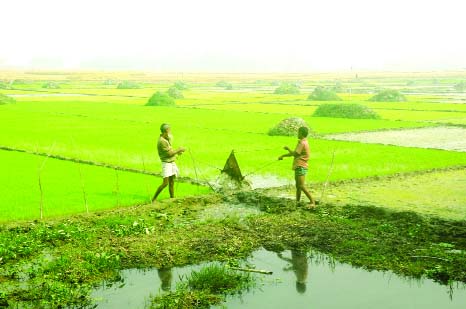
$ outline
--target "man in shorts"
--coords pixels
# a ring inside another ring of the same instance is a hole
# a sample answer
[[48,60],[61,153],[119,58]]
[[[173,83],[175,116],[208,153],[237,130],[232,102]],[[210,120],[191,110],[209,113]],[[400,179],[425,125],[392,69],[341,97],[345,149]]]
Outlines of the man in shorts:
[[292,170],[293,169],[295,173],[296,191],[296,200],[298,204],[301,197],[301,191],[309,198],[310,202],[308,208],[315,208],[315,202],[312,197],[310,193],[305,186],[305,177],[307,173],[308,169],[308,162],[310,153],[308,140],[307,139],[308,133],[309,131],[307,127],[300,127],[298,130],[298,137],[299,141],[294,151],[292,151],[289,147],[285,146],[284,149],[288,151],[288,153],[280,156],[278,159],[281,160],[285,157],[294,157]]
[[174,183],[176,176],[178,176],[179,171],[175,161],[178,154],[182,154],[185,150],[185,148],[181,147],[176,150],[172,149],[171,142],[172,138],[170,125],[163,123],[160,128],[161,134],[158,140],[157,147],[159,156],[162,163],[162,173],[163,181],[161,185],[159,186],[152,199],[152,203],[156,200],[159,194],[164,190],[167,185],[169,186],[169,191],[171,199],[174,197]]

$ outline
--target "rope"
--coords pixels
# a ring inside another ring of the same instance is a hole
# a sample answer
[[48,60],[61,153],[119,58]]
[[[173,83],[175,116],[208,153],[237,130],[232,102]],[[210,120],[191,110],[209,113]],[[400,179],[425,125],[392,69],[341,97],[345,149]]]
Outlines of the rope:
[[330,178],[330,176],[333,170],[335,155],[336,150],[334,148],[331,163],[331,165],[330,165],[326,180],[323,187],[320,198],[319,202],[322,203],[323,203],[324,194]]
[[263,169],[265,169],[265,168],[270,166],[278,162],[278,160],[274,160],[274,161],[268,163],[260,167],[252,172],[245,175],[244,177],[246,177],[254,174]]
[[[196,160],[195,160],[191,150],[189,148],[188,151],[190,155],[193,165],[194,170],[195,172],[196,180],[199,184],[199,179],[198,175],[197,170]],[[203,178],[202,180],[215,192],[217,191],[215,189],[208,180]],[[217,169],[219,168],[215,167],[213,167]]]
[[266,151],[275,150],[279,148],[277,147],[272,147],[270,148],[255,149],[241,150],[235,150],[235,153],[239,152],[242,153],[256,152],[261,151]]

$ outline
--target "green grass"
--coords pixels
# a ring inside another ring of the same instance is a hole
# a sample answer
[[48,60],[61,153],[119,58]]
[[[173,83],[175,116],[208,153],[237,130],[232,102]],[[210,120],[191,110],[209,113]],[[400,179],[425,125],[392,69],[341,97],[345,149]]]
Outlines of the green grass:
[[[466,282],[464,267],[466,259],[465,223],[423,216],[410,212],[395,212],[382,208],[359,205],[326,205],[311,212],[296,206],[293,200],[276,198],[276,190],[270,197],[256,192],[242,192],[235,195],[238,203],[248,202],[251,207],[261,201],[258,206],[265,210],[247,218],[234,216],[206,221],[199,220],[200,215],[207,210],[217,209],[219,202],[226,202],[220,196],[191,198],[181,201],[164,201],[155,205],[148,205],[137,208],[126,208],[97,215],[75,216],[34,223],[11,223],[0,226],[0,292],[0,298],[8,301],[11,307],[27,308],[90,307],[97,301],[91,297],[92,288],[103,283],[122,283],[119,270],[131,268],[167,268],[209,261],[229,262],[234,263],[262,247],[278,252],[289,249],[307,250],[311,248],[330,255],[337,261],[370,270],[390,271],[411,278],[429,278],[445,284],[453,284],[457,281]],[[167,303],[181,299],[188,301],[188,308],[192,308],[190,300],[204,300],[207,307],[210,303],[206,295],[180,293],[169,298]],[[429,256],[434,258],[412,258],[413,255]],[[234,201],[228,207],[236,208]],[[211,281],[204,277],[203,282]]]
[[229,269],[224,266],[216,264],[211,264],[201,268],[199,271],[192,271],[190,275],[183,278],[174,291],[151,298],[151,305],[147,308],[177,308],[181,309],[196,308],[210,308],[210,305],[221,304],[222,300],[228,295],[238,294],[252,287],[254,283],[254,278],[248,273],[242,273]]
[[[95,211],[112,208],[118,206],[127,206],[148,203],[156,188],[161,182],[161,178],[153,176],[113,170],[112,169],[81,164],[22,153],[6,151],[0,151],[0,167],[1,173],[0,182],[1,186],[0,217],[1,222],[16,220],[36,219],[40,218],[40,209],[41,193],[39,189],[39,171],[42,165],[41,180],[43,195],[43,214],[45,218],[81,213],[86,211],[83,189],[85,193],[89,211]],[[206,188],[184,183],[176,184],[177,195],[182,196],[200,194],[210,192]],[[168,192],[162,192],[161,199],[168,198]]]
[[[161,107],[153,108],[133,105],[102,103],[32,103],[20,102],[7,108],[0,115],[0,140],[3,145],[33,151],[47,152],[54,143],[53,153],[69,157],[112,164],[121,166],[159,171],[160,165],[155,146],[160,123],[169,121],[172,125],[175,137],[174,146],[187,146],[193,155],[201,178],[215,179],[218,174],[217,168],[222,168],[230,151],[235,148],[244,174],[251,173],[262,166],[274,161],[281,154],[283,145],[295,146],[296,138],[271,137],[266,134],[283,117],[279,115],[259,115],[251,113],[227,113],[190,109],[177,109]],[[466,164],[466,158],[464,154],[421,149],[410,149],[397,147],[322,140],[311,140],[311,164],[313,171],[309,178],[314,181],[322,181],[325,177],[333,150],[337,149],[337,158],[334,174],[337,179],[355,178],[383,174]],[[317,133],[329,133],[387,128],[398,123],[375,120],[358,120],[309,117],[305,119]],[[183,176],[195,177],[194,166],[189,151],[178,159]],[[290,177],[289,162],[278,162],[269,169],[260,171],[260,174],[273,174],[283,177]]]

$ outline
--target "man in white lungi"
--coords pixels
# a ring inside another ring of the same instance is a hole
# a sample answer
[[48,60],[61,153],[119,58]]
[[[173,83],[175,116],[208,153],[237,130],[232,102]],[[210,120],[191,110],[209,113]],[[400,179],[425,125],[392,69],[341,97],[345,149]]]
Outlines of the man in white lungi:
[[162,171],[163,181],[161,185],[159,186],[152,199],[152,202],[156,200],[158,196],[164,189],[168,184],[169,188],[170,197],[173,198],[174,196],[174,183],[176,176],[178,176],[179,171],[175,161],[178,154],[182,154],[185,150],[185,148],[181,147],[176,150],[172,149],[171,142],[172,138],[170,125],[163,123],[160,128],[161,134],[158,140],[157,147],[159,156],[162,162]]

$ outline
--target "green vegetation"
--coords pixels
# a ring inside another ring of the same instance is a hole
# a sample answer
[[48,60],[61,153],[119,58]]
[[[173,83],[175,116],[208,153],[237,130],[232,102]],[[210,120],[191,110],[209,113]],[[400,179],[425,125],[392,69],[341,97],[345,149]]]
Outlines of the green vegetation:
[[344,87],[342,82],[341,81],[337,81],[333,87],[331,87],[331,90],[336,93],[341,92],[345,91],[344,90]]
[[314,90],[308,97],[307,99],[313,101],[341,101],[341,99],[335,92],[335,90],[319,86],[314,89]]
[[[117,170],[85,164],[79,164],[72,162],[28,154],[9,151],[0,151],[0,167],[2,171],[1,192],[2,198],[1,203],[0,222],[16,220],[26,220],[39,219],[42,205],[43,218],[48,218],[78,213],[93,212],[105,209],[149,203],[150,199],[158,186],[162,181],[160,177]],[[210,189],[185,183],[177,183],[177,196],[183,196],[209,193]],[[164,192],[160,198],[164,199],[168,197],[168,192]]]
[[116,85],[119,83],[115,80],[109,79],[106,79],[103,83],[103,85],[107,86],[111,86]]
[[[266,114],[259,112],[230,112],[230,105],[225,111],[185,108],[159,107],[151,109],[143,106],[144,98],[85,97],[56,97],[18,98],[18,104],[3,106],[0,115],[0,138],[4,146],[32,151],[49,152],[67,157],[100,162],[125,167],[158,172],[160,168],[154,140],[159,134],[159,125],[168,120],[173,128],[176,146],[190,147],[196,162],[198,175],[201,179],[215,180],[219,173],[214,167],[222,168],[231,149],[236,150],[242,169],[247,173],[252,172],[262,165],[276,160],[283,146],[295,143],[295,137],[266,136],[269,129],[285,118],[296,116],[304,119],[317,134],[378,130],[390,128],[419,127],[433,125],[428,123],[394,121],[371,119],[351,119],[302,116],[298,108],[294,114]],[[324,181],[333,149],[337,150],[333,176],[337,179],[355,178],[461,165],[466,165],[465,154],[423,149],[408,149],[399,147],[310,139],[313,154],[311,158],[318,167],[309,177],[309,181]],[[196,175],[190,155],[186,154],[178,158],[183,175],[195,179]],[[276,176],[289,179],[289,164],[277,162],[272,170]],[[397,110],[390,110],[395,115],[406,114]],[[381,156],[386,157],[386,164],[380,165]],[[16,119],[23,119],[23,125],[18,127]],[[269,171],[265,169],[258,174],[266,175]],[[217,143],[228,138],[229,143]],[[178,100],[177,104],[181,105],[184,100]],[[415,112],[422,116],[426,112]],[[265,152],[260,149],[270,149]]]
[[10,88],[8,83],[1,81],[0,82],[0,89],[8,89]]
[[268,135],[275,136],[297,136],[298,129],[301,127],[305,127],[309,128],[309,126],[306,122],[306,121],[301,118],[298,118],[294,117],[292,118],[288,118],[284,119],[278,123],[275,127],[271,128],[268,132]]
[[123,81],[119,83],[118,84],[116,88],[119,89],[138,89],[142,87],[139,83],[131,81]]
[[[439,217],[451,220],[463,221],[466,220],[466,195],[463,193],[464,189],[460,184],[466,181],[466,169],[461,169],[457,170],[450,170],[412,175],[391,177],[377,180],[371,179],[350,182],[342,184],[334,184],[327,191],[331,196],[330,201],[338,205],[343,206],[347,204],[350,198],[352,204],[369,205],[376,205],[397,211],[410,211],[434,217]],[[292,196],[294,193],[291,189],[288,193]]]
[[[261,247],[280,251],[293,248],[313,248],[330,255],[338,261],[371,270],[390,270],[401,275],[430,278],[445,284],[456,280],[466,282],[464,270],[466,243],[463,236],[466,231],[465,221],[450,221],[422,216],[411,212],[395,212],[370,206],[358,205],[335,206],[330,204],[311,212],[296,207],[294,201],[253,193],[241,192],[225,201],[231,204],[239,203],[259,207],[263,212],[245,218],[231,216],[205,221],[197,220],[201,212],[217,206],[224,198],[220,196],[178,200],[139,207],[53,221],[4,225],[0,227],[0,290],[4,291],[4,297],[11,306],[24,304],[49,307],[91,305],[93,301],[90,296],[91,288],[102,281],[115,282],[119,277],[118,271],[125,268],[166,267],[180,266],[207,261],[231,261],[248,256],[251,252]],[[219,302],[219,295],[208,293],[211,284],[221,284],[225,291],[238,290],[248,285],[246,279],[232,280],[230,276],[218,282],[207,279],[201,274],[219,274],[215,277],[224,278],[221,271],[200,271],[195,277],[190,277],[186,289],[177,289],[162,301],[168,303],[200,299],[210,304]],[[412,256],[434,256],[437,259],[425,259]],[[452,249],[459,254],[451,254]]]
[[217,264],[212,264],[202,268],[198,271],[192,271],[189,277],[183,279],[177,286],[175,291],[155,297],[151,300],[152,304],[149,308],[210,308],[211,305],[220,304],[226,295],[236,294],[252,286],[253,282],[253,278],[248,274],[240,273],[229,269]]
[[[171,98],[176,99],[183,99],[184,97],[183,93],[177,88],[173,86],[167,90],[167,93]],[[173,104],[168,104],[171,105]]]
[[185,82],[181,81],[177,81],[173,84],[173,88],[174,87],[179,90],[187,90],[189,88],[187,84]]
[[15,103],[16,101],[13,97],[0,93],[0,105],[4,104],[8,104]]
[[369,101],[376,102],[402,102],[406,101],[406,97],[398,91],[396,90],[382,90],[375,95],[369,99]]
[[290,83],[283,83],[275,89],[274,94],[278,94],[282,95],[289,94],[299,94],[300,92],[300,90],[298,86],[294,84]]
[[318,107],[313,114],[314,117],[332,117],[339,118],[362,119],[379,119],[380,117],[378,114],[368,107],[360,104],[323,104],[318,106]]
[[220,87],[225,89],[226,90],[231,90],[233,89],[233,85],[231,83],[224,81],[220,81],[216,83],[216,87]]
[[51,82],[47,82],[42,85],[42,88],[49,89],[59,89],[61,88],[59,84],[57,82],[53,82],[53,81]]
[[175,104],[175,100],[169,95],[158,91],[151,96],[146,104],[146,106],[174,106]]
[[28,85],[32,84],[32,81],[21,79],[14,79],[12,83],[13,86],[15,86]]
[[462,92],[466,91],[466,81],[461,81],[463,82],[460,82],[454,85],[454,87],[455,91]]

